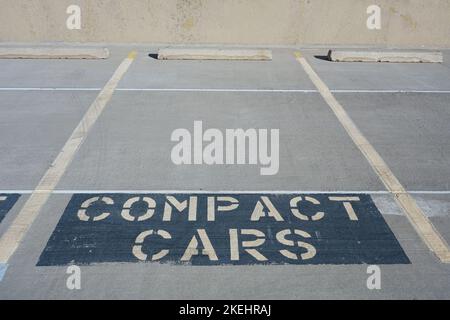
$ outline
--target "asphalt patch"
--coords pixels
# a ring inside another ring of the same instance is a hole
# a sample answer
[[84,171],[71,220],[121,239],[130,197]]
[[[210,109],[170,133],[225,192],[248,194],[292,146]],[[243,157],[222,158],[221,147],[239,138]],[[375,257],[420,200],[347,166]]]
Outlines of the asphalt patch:
[[0,224],[4,218],[14,205],[16,203],[20,196],[19,194],[0,194]]
[[212,194],[74,194],[71,199],[39,259],[37,266],[50,266],[76,264],[83,265],[107,262],[148,262],[190,265],[309,264],[408,264],[410,261],[369,195],[337,194]]

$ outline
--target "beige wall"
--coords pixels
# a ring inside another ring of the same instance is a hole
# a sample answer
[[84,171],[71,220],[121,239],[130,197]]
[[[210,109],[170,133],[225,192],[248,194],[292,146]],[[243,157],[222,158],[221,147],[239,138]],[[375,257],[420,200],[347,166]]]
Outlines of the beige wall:
[[[57,41],[76,42],[135,42],[158,43],[193,43],[269,45],[351,44],[360,45],[365,44],[387,46],[419,46],[450,47],[450,0],[249,0],[0,0],[0,41],[25,42]],[[382,9],[382,30],[373,31],[366,29],[366,7],[371,4],[379,4]],[[67,30],[65,22],[67,18],[66,9],[71,4],[79,4],[82,10],[82,30]]]

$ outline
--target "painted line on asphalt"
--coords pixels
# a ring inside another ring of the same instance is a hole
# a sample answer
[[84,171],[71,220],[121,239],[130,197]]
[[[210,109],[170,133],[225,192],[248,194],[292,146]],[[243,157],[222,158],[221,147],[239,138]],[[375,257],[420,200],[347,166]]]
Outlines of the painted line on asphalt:
[[[252,89],[214,88],[116,88],[115,92],[116,91],[122,91],[165,92],[259,92],[292,93],[318,93],[318,91],[314,89]],[[88,88],[50,87],[5,87],[0,89],[0,91],[100,91],[102,88]]]
[[[188,190],[190,189],[182,190],[155,190],[143,189],[125,190],[121,189],[109,190],[74,190],[76,189],[68,190],[64,190],[59,190],[47,191],[56,194],[119,194],[142,193],[165,194],[183,194],[187,193],[196,194],[207,194],[211,193],[230,194],[234,194],[238,193],[241,194],[293,194],[297,193],[308,194],[389,194],[389,192],[385,190],[377,191],[339,191],[333,190],[333,191],[293,190]],[[5,194],[29,194],[34,192],[34,190],[0,190],[0,193]]]
[[[241,89],[225,88],[221,89],[207,88],[116,88],[115,91],[122,91],[163,92],[251,92],[272,93],[270,92],[279,93],[319,93],[319,91],[314,89]],[[333,93],[346,93],[363,94],[367,93],[394,94],[450,94],[450,90],[409,90],[405,89],[395,90],[383,90],[337,89],[330,89],[329,91]],[[102,88],[87,88],[80,87],[78,88],[62,87],[1,87],[0,91],[77,91],[101,91]]]
[[41,179],[37,186],[12,223],[0,239],[0,263],[6,264],[17,248],[31,225],[48,199],[78,150],[85,139],[91,128],[99,117],[112,96],[119,82],[134,60],[137,52],[131,52],[121,63],[103,89],[98,95],[87,111],[78,125],[73,132],[52,164]]
[[[107,194],[136,193],[174,194],[190,193],[203,194],[211,193],[230,194],[240,193],[243,194],[252,194],[256,193],[267,194],[293,194],[297,193],[308,194],[391,194],[391,192],[386,190],[234,190],[236,191],[228,190],[162,190],[139,189],[129,190],[118,189],[106,190],[108,189],[100,190],[79,190],[73,189],[69,190],[65,189],[55,190],[42,190],[38,191],[29,189],[15,189],[17,190],[10,189],[8,190],[0,190],[0,194],[30,194],[34,192],[49,192],[53,194]],[[450,190],[438,190],[434,191],[426,190],[422,191],[418,190],[406,190],[405,193],[413,194],[450,195]]]
[[423,212],[412,197],[405,189],[379,154],[362,133],[347,113],[343,107],[336,99],[326,85],[303,56],[299,52],[295,52],[296,59],[301,65],[319,91],[322,96],[336,116],[339,121],[353,141],[363,154],[388,190],[392,193],[397,203],[403,210],[413,226],[429,248],[443,263],[450,263],[450,250],[448,245]]
[[142,91],[147,92],[145,91],[152,92],[154,91],[159,92],[238,92],[236,93],[242,92],[246,92],[255,93],[259,92],[264,93],[273,93],[271,92],[278,93],[318,93],[318,91],[314,89],[244,89],[222,88],[224,89],[218,88],[118,88],[117,91]]
[[425,94],[450,94],[450,90],[363,90],[341,89],[331,89],[330,92],[335,93],[384,93],[391,94],[389,93],[400,94],[398,93],[405,94],[412,94],[416,93]]
[[103,89],[101,88],[75,88],[55,87],[13,87],[9,88],[0,88],[0,91],[100,91]]

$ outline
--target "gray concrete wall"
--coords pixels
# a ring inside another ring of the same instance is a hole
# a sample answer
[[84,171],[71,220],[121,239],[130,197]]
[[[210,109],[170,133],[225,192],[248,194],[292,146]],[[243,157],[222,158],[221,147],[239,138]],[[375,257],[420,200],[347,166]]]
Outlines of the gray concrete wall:
[[[56,41],[75,42],[124,42],[212,44],[289,45],[312,45],[316,44],[402,46],[415,46],[450,47],[450,0],[269,0],[0,0],[0,42],[52,42]],[[81,7],[82,30],[67,30],[66,25],[66,7],[74,3]],[[370,4],[378,4],[382,9],[382,30],[368,30],[366,26],[367,15],[366,10]]]

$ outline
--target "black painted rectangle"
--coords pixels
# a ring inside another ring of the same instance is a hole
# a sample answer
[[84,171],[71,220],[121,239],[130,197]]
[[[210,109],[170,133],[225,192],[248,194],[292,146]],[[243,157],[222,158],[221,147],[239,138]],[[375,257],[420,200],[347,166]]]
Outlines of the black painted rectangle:
[[[46,266],[111,262],[131,262],[150,261],[153,256],[158,263],[201,265],[294,264],[406,264],[411,263],[369,195],[335,194],[225,194],[74,194],[39,259],[37,266]],[[215,221],[208,221],[208,200],[213,198],[216,203],[209,206],[216,211],[225,208],[233,210],[215,212]],[[173,196],[181,205],[184,200],[187,207],[180,213],[167,198]],[[163,221],[164,211],[167,206],[172,207],[171,221]],[[189,221],[189,207],[196,209],[195,221]],[[128,210],[128,206],[134,197],[140,197]],[[149,206],[156,208],[145,219]],[[232,203],[218,197],[234,197]],[[198,250],[190,255],[189,244]],[[149,202],[141,201],[145,196]],[[347,202],[341,198],[353,199]],[[239,204],[233,209],[233,202]],[[251,254],[252,248],[258,252]],[[205,253],[204,248],[211,249]]]
[[6,215],[12,208],[19,198],[21,194],[0,194],[0,224]]

